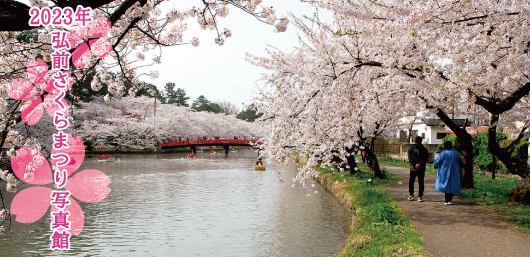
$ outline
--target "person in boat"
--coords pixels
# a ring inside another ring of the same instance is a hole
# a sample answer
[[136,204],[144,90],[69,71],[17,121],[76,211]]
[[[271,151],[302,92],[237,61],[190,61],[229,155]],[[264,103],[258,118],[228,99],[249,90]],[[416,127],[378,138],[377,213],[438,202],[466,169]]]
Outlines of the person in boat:
[[196,156],[192,153],[191,152],[188,156],[188,157],[193,158]]
[[106,159],[110,159],[111,158],[110,155],[106,155],[105,158]]
[[256,163],[257,166],[262,166],[262,158],[259,158]]

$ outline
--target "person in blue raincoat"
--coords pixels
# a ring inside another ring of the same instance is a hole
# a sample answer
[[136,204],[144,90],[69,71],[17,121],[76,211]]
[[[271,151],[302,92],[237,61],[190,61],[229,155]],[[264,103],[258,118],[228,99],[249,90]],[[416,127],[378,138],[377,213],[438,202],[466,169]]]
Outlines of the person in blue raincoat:
[[444,150],[435,160],[433,164],[434,168],[438,169],[436,181],[435,186],[435,191],[445,193],[445,205],[449,205],[452,204],[452,199],[454,194],[460,192],[461,186],[460,176],[459,169],[459,163],[460,159],[459,155],[453,148],[452,142],[446,141],[444,144]]

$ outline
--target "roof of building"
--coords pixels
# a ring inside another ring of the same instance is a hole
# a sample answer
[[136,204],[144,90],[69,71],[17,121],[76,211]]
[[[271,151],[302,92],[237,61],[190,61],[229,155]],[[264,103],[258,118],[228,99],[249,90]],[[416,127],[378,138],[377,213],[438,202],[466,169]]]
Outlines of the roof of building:
[[[466,127],[466,130],[469,134],[474,135],[481,132],[488,131],[489,127],[485,126],[481,126],[476,128],[474,127]],[[453,134],[455,134],[450,128],[446,127],[445,129],[448,133]]]
[[[427,118],[421,120],[428,126],[444,126],[444,124],[440,119]],[[465,119],[453,119],[453,123],[454,121],[457,126],[463,126],[465,122]],[[471,123],[468,119],[467,126],[471,125]]]

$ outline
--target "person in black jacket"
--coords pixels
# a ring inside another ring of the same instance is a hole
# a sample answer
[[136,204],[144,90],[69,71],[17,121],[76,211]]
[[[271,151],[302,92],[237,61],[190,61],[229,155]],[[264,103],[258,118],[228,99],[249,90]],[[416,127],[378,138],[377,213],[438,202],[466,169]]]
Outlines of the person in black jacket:
[[418,196],[418,201],[421,202],[423,201],[424,183],[426,163],[427,163],[429,156],[428,150],[421,144],[423,138],[418,136],[414,140],[415,144],[411,146],[408,152],[408,157],[410,165],[409,193],[408,200],[413,201],[414,199],[414,183],[417,176],[418,178],[419,189]]

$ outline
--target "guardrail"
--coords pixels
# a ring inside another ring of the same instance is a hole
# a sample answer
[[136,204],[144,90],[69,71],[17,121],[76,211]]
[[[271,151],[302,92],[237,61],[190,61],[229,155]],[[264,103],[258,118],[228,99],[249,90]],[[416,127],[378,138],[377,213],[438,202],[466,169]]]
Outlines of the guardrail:
[[237,139],[198,139],[196,140],[185,140],[179,141],[163,142],[158,142],[158,147],[164,148],[165,147],[176,147],[183,146],[181,147],[189,146],[212,145],[242,145],[263,144],[257,140]]

